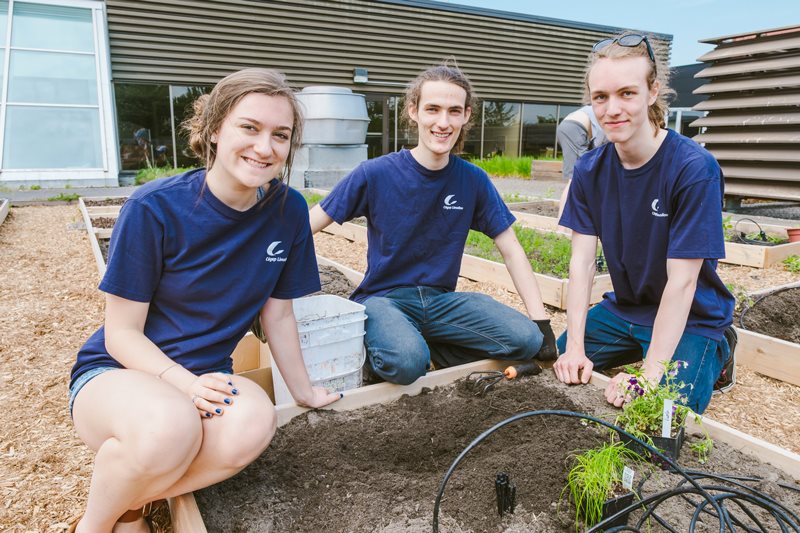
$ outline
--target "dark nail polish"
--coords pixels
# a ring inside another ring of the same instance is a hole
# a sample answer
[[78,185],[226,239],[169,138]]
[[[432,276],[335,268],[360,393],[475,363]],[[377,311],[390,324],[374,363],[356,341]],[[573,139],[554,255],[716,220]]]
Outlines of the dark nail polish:
[[231,390],[232,394],[237,395],[239,393],[238,389],[235,388]]
[[225,398],[224,401],[224,403],[230,405],[231,403],[231,399],[229,398]]
[[220,414],[222,413],[222,409],[220,408],[216,408],[215,410],[216,414]]
[[211,413],[206,412],[205,415],[206,417],[210,417],[212,416]]
[[340,399],[343,398],[344,395],[343,392],[341,392],[339,393]]
[[233,385],[232,381],[228,381],[228,385],[233,386]]

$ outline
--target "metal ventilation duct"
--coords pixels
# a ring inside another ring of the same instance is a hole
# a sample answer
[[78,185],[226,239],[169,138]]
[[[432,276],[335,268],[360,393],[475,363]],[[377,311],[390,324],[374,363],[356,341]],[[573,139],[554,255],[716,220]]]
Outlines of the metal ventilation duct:
[[692,122],[691,126],[706,128],[693,139],[702,143],[719,161],[726,179],[726,194],[731,196],[795,200],[800,201],[800,26],[786,27],[714,38],[700,41],[716,45],[716,49],[698,59],[708,65],[694,77],[710,79],[708,83],[696,89],[693,93],[710,95],[708,99],[696,105],[695,110],[708,112],[707,116]]

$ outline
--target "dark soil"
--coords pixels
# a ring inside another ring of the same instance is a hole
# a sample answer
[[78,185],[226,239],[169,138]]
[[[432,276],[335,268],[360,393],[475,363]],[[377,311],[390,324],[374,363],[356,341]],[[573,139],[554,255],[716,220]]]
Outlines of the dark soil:
[[525,203],[512,204],[508,204],[509,209],[514,211],[545,216],[554,218],[558,216],[558,206],[548,202],[523,202]]
[[88,198],[84,198],[84,204],[87,206],[97,207],[102,206],[119,206],[123,205],[127,198],[120,198],[108,199],[96,200]]
[[110,239],[104,238],[98,238],[98,242],[101,253],[104,263],[108,264],[108,256],[110,241]]
[[[348,412],[310,411],[280,429],[266,453],[234,478],[194,494],[209,532],[299,531],[368,532],[396,533],[430,531],[436,492],[447,469],[468,443],[494,424],[518,412],[536,409],[592,410],[611,421],[615,413],[604,402],[600,388],[561,386],[548,370],[539,376],[499,384],[486,398],[475,397],[464,382],[386,404]],[[574,507],[560,497],[568,469],[569,452],[596,446],[603,437],[596,428],[581,425],[576,419],[550,416],[529,418],[498,431],[474,449],[460,465],[446,487],[440,514],[440,531],[575,532]],[[686,445],[679,461],[686,468],[766,478],[757,486],[796,511],[800,506],[800,497],[778,486],[777,481],[787,481],[778,471],[717,442],[708,464],[699,466]],[[517,487],[516,512],[501,519],[497,516],[494,481],[497,471],[507,472]],[[643,492],[646,496],[676,486],[680,478],[651,467],[638,467],[634,484],[645,478]],[[660,506],[658,512],[670,521],[677,531],[687,531],[692,509],[676,497]],[[694,442],[701,435],[690,435],[686,442]],[[704,532],[715,528],[700,526]]]
[[[399,531],[429,530],[436,491],[445,471],[465,446],[487,428],[518,411],[532,409],[578,408],[566,396],[536,385],[537,378],[530,378],[526,387],[501,387],[485,398],[475,397],[465,382],[414,397],[404,397],[389,405],[368,407],[352,412],[315,411],[304,414],[280,430],[266,453],[236,477],[195,494],[209,532],[256,531],[377,531],[392,525]],[[441,517],[470,531],[497,530],[499,524],[547,522],[549,531],[575,531],[570,519],[558,521],[551,515],[566,480],[565,459],[570,451],[594,446],[600,441],[597,430],[583,428],[577,419],[550,417],[518,423],[492,436],[462,463],[448,484]],[[504,522],[497,517],[494,480],[497,472],[506,471],[517,486],[518,511]],[[531,513],[544,515],[537,519]]]
[[322,287],[318,294],[330,294],[346,298],[350,296],[356,287],[348,280],[346,276],[333,267],[320,265],[318,268]]
[[797,320],[797,314],[800,307],[800,287],[795,287],[771,294],[755,302],[750,308],[745,311],[743,325],[745,329],[794,343],[800,343],[800,324]]
[[93,227],[98,228],[113,228],[117,220],[117,217],[108,217],[102,216],[104,217],[96,217],[91,219]]

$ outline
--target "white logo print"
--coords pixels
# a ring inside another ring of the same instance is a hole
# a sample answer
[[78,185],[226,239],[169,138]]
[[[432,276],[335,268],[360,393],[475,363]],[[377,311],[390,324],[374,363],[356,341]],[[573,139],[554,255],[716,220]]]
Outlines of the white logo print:
[[658,205],[660,200],[657,198],[652,201],[651,206],[652,211],[651,212],[652,215],[658,217],[668,217],[667,213],[658,213],[659,207]]
[[266,251],[267,255],[266,260],[268,262],[286,262],[287,258],[283,257],[276,257],[276,256],[285,252],[285,250],[281,249],[276,251],[275,249],[280,245],[282,241],[273,241],[268,247]]
[[451,194],[445,197],[444,202],[443,209],[448,210],[463,210],[463,207],[456,205],[458,201],[453,198],[456,196]]

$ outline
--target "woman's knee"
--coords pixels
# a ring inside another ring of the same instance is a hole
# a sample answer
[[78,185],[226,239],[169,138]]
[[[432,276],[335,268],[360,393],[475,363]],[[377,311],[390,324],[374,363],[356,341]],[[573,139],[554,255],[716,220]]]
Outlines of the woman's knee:
[[206,421],[206,427],[218,423],[223,436],[224,445],[220,445],[214,452],[220,466],[229,469],[240,470],[257,458],[269,445],[277,429],[277,418],[274,407],[265,393],[263,397],[254,395],[242,396],[236,399],[233,405],[227,407],[223,415],[217,418]]
[[158,476],[189,465],[200,449],[202,438],[201,420],[198,412],[188,400],[172,402],[164,406],[150,406],[143,415],[141,424],[124,432],[121,441],[130,457],[129,465],[143,477]]

